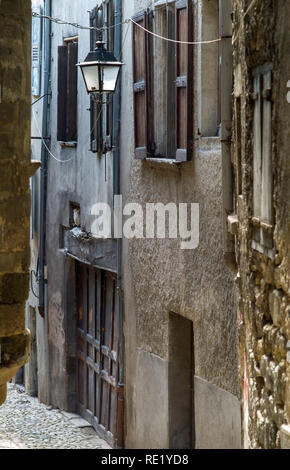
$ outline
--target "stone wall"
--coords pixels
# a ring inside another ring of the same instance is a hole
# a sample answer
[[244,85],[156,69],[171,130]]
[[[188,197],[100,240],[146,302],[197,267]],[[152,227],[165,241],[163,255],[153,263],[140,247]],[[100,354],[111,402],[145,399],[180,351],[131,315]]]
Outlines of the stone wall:
[[29,346],[29,333],[25,329],[25,301],[28,295],[29,277],[28,273],[30,252],[29,247],[29,233],[30,199],[29,177],[33,171],[30,162],[30,105],[31,85],[30,72],[31,28],[31,8],[30,1],[17,1],[1,0],[0,5],[0,184],[0,343],[1,347],[0,366],[0,404],[5,400],[6,392],[6,382],[10,380],[27,359]]
[[[236,189],[235,198],[238,221],[236,236],[236,255],[238,266],[238,274],[236,279],[240,289],[239,313],[240,317],[240,381],[243,394],[243,430],[245,447],[256,448],[277,448],[286,446],[288,431],[288,445],[289,441],[290,404],[290,368],[288,347],[290,343],[289,266],[290,262],[289,251],[290,233],[289,180],[290,176],[289,157],[290,106],[287,100],[287,82],[290,78],[289,50],[290,2],[257,1],[251,6],[251,1],[233,1],[234,41],[234,126],[235,130],[233,160],[235,171]],[[254,108],[253,93],[253,72],[256,68],[270,63],[273,67],[272,94],[272,138],[273,226],[271,231],[273,250],[269,253],[261,247],[252,248],[256,227],[253,215]],[[241,123],[239,136],[239,119]],[[239,189],[239,178],[242,184]]]

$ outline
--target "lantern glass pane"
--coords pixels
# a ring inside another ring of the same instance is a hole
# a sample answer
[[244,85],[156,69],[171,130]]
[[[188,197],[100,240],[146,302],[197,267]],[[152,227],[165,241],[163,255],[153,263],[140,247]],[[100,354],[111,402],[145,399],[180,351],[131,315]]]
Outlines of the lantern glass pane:
[[99,81],[98,66],[96,65],[90,66],[82,66],[83,73],[86,84],[89,93],[90,92],[99,91]]
[[112,91],[112,93],[115,89],[119,71],[120,67],[121,66],[117,66],[107,65],[102,68],[103,70],[103,91],[108,92]]

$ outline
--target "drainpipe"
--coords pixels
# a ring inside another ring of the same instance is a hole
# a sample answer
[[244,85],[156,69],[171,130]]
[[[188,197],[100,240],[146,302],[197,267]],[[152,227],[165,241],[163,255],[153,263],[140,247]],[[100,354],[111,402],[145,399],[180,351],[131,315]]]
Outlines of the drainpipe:
[[[45,271],[46,261],[45,251],[46,235],[46,211],[47,189],[47,166],[48,156],[47,149],[42,142],[41,155],[40,196],[40,223],[39,246],[39,313],[44,319],[45,315],[45,293],[46,275]],[[44,61],[43,84],[43,95],[45,95],[43,101],[42,128],[42,136],[48,136],[48,122],[49,100],[50,76],[51,54],[51,21],[44,19]],[[51,0],[44,0],[44,12],[45,16],[51,16]]]
[[[118,401],[117,410],[117,418],[116,441],[117,447],[124,447],[124,350],[123,327],[123,313],[122,290],[122,278],[121,273],[122,265],[121,261],[122,255],[122,239],[118,237],[117,242],[117,304],[119,311],[119,380],[117,392]],[[113,109],[113,167],[113,195],[120,195],[121,191],[120,186],[120,128],[121,106],[121,72],[114,96]],[[122,25],[120,24],[122,20],[122,0],[115,0],[115,11],[114,15],[116,27],[114,29],[114,55],[121,60]]]
[[222,179],[223,201],[223,227],[224,249],[224,259],[226,264],[230,270],[236,273],[235,247],[234,237],[228,231],[228,216],[233,213],[234,208],[233,203],[233,173],[231,157],[232,121],[232,101],[233,79],[232,37],[232,20],[231,16],[232,10],[232,0],[219,0],[220,29],[221,45],[221,137],[222,159]]

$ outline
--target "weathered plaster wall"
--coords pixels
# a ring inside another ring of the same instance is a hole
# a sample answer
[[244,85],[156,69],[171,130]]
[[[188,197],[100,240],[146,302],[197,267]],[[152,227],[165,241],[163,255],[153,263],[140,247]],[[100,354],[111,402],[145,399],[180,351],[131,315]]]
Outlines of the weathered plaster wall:
[[216,449],[237,449],[241,447],[241,430],[240,407],[240,402],[238,398],[225,390],[218,387],[212,383],[200,378],[196,376],[194,381],[195,401],[196,442],[196,448],[201,449],[215,448]]
[[[26,325],[31,332],[31,355],[29,363],[25,365],[24,378],[24,382],[26,390],[30,395],[34,396],[38,395],[40,402],[49,403],[49,389],[48,352],[47,325],[47,318],[42,318],[38,310],[39,298],[39,285],[37,275],[39,242],[40,210],[40,196],[41,170],[39,169],[31,179],[31,235],[30,246],[31,250],[30,261],[31,282],[26,307]],[[41,161],[41,152],[42,144],[40,137],[42,130],[43,100],[33,103],[31,115],[31,136],[38,139],[31,139],[31,158],[36,161]],[[42,74],[41,79],[42,90],[40,90],[41,95],[45,94],[43,90],[44,76],[44,68],[42,65],[41,70]],[[39,0],[38,2],[33,2],[33,8],[37,4],[44,8],[44,1]],[[44,64],[44,48],[42,45],[41,52],[41,63]],[[40,97],[32,97],[33,102]],[[44,29],[42,26],[42,34],[44,34]]]
[[29,277],[28,271],[29,265],[29,222],[30,200],[29,177],[32,173],[30,162],[30,51],[31,29],[31,7],[29,2],[2,0],[0,4],[0,155],[0,173],[1,177],[0,196],[0,343],[1,347],[0,366],[0,404],[5,400],[6,392],[6,382],[12,378],[28,358],[29,342],[29,334],[25,328],[25,301],[28,295]]
[[[47,272],[47,310],[48,326],[39,318],[38,340],[48,334],[49,361],[45,350],[41,349],[42,359],[37,361],[42,372],[40,396],[42,401],[47,402],[64,409],[73,409],[75,402],[75,354],[74,347],[75,343],[74,330],[76,323],[74,304],[74,263],[62,251],[62,227],[69,227],[70,202],[81,204],[81,228],[90,233],[95,218],[91,214],[93,205],[98,202],[110,202],[112,197],[112,167],[113,157],[111,153],[99,157],[89,151],[90,143],[90,114],[88,110],[90,103],[80,71],[78,73],[78,140],[76,148],[62,148],[57,139],[57,78],[58,46],[63,44],[63,38],[78,35],[78,59],[83,60],[90,49],[90,34],[88,30],[82,30],[66,25],[52,24],[51,75],[52,94],[50,112],[51,152],[61,163],[50,156],[48,162],[48,188],[46,240]],[[80,9],[79,2],[61,1],[52,1],[52,16],[89,26],[89,12],[97,5],[95,0],[84,0]]]
[[[288,58],[290,43],[289,30],[290,2],[275,2],[258,0],[244,20],[242,18],[242,6],[245,13],[249,2],[234,1],[234,35],[240,32],[234,46],[235,97],[241,97],[242,123],[241,153],[242,157],[242,195],[239,199],[237,207],[239,226],[236,241],[236,251],[239,270],[240,300],[239,304],[240,326],[240,375],[241,387],[247,388],[248,406],[244,396],[244,415],[243,419],[244,445],[253,448],[272,448],[279,447],[287,441],[286,436],[281,436],[281,428],[289,431],[290,415],[290,370],[288,346],[290,338],[289,275],[290,271],[289,254],[290,229],[289,184],[290,173],[289,158],[290,105],[287,101],[287,82],[290,77],[290,66]],[[276,255],[273,260],[251,249],[253,204],[253,105],[250,96],[253,91],[252,82],[252,70],[268,62],[273,63],[272,105],[273,114],[272,125],[272,150],[274,218],[274,247]],[[236,177],[238,169],[235,164]]]
[[[235,287],[230,273],[224,265],[222,235],[221,151],[219,138],[196,139],[196,151],[193,161],[179,166],[134,159],[133,124],[133,100],[131,82],[131,32],[129,32],[123,52],[124,65],[122,80],[121,161],[122,190],[124,202],[140,202],[144,208],[146,202],[195,202],[200,204],[200,244],[196,250],[180,250],[180,240],[123,240],[123,264],[125,324],[126,412],[126,447],[165,447],[169,445],[169,435],[167,423],[168,397],[168,324],[170,311],[184,316],[193,321],[194,335],[195,374],[238,396],[236,318]],[[124,1],[124,18],[130,17],[151,3]],[[160,394],[167,407],[159,407]],[[151,380],[146,371],[151,369]],[[150,395],[150,406],[148,402],[147,390]],[[237,408],[239,417],[239,403],[237,399]],[[157,427],[156,415],[160,422]],[[214,444],[209,438],[208,445]]]

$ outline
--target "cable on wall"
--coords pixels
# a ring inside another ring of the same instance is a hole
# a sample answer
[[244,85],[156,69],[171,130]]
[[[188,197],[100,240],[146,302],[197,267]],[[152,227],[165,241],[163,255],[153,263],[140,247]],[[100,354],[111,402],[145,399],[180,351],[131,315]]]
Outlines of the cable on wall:
[[39,136],[41,139],[43,144],[51,157],[55,160],[60,163],[67,163],[74,159],[75,157],[75,155],[69,159],[65,160],[61,160],[56,157],[55,156],[50,150],[47,145],[42,135],[38,124],[36,115],[35,114],[34,108],[32,108],[33,113],[35,121],[35,123]]

